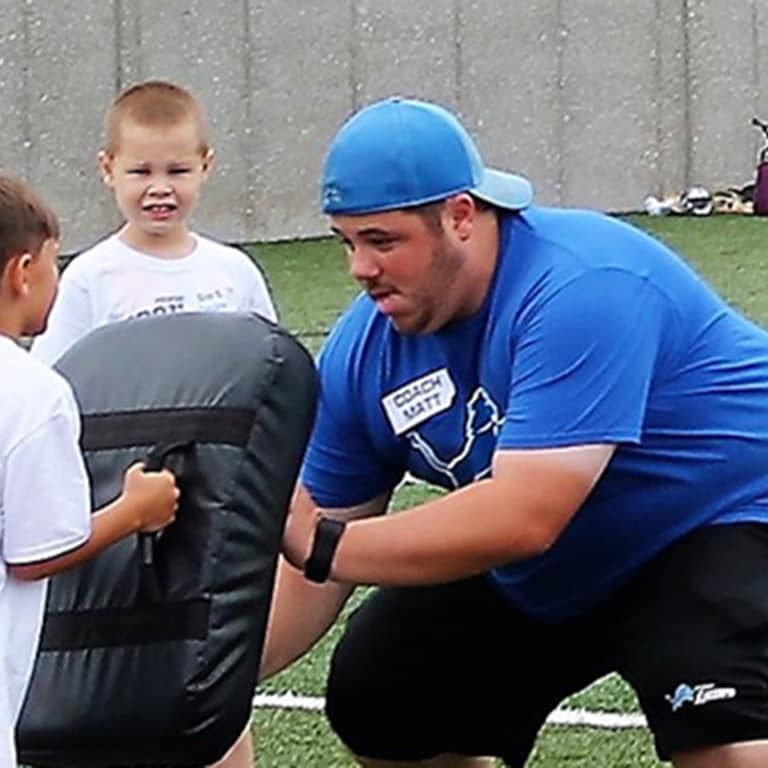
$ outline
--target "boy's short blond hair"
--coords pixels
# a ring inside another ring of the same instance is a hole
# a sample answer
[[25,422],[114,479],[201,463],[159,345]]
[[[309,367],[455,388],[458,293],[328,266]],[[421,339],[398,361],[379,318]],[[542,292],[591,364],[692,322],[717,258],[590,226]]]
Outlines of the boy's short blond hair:
[[57,217],[52,209],[30,186],[19,180],[0,174],[0,274],[4,271],[10,259],[24,253],[37,254],[47,239],[58,240],[61,234]]
[[133,121],[143,126],[162,127],[175,126],[187,120],[193,120],[197,127],[201,152],[206,153],[210,149],[208,125],[204,110],[198,99],[184,88],[168,81],[150,80],[129,87],[118,95],[107,112],[105,119],[105,151],[113,155],[119,147],[121,126],[127,121]]

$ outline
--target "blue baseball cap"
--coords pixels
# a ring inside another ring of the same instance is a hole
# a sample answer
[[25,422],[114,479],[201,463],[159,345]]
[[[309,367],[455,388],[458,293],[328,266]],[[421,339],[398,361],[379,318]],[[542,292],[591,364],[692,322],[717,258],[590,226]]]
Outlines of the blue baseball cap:
[[482,200],[505,209],[519,210],[529,206],[533,196],[531,184],[521,176],[484,167],[478,148],[458,119],[443,107],[423,101],[393,98],[369,105],[353,115],[338,131],[327,154],[322,177],[322,211],[327,214],[359,214],[403,208],[435,202],[461,192],[468,192]]

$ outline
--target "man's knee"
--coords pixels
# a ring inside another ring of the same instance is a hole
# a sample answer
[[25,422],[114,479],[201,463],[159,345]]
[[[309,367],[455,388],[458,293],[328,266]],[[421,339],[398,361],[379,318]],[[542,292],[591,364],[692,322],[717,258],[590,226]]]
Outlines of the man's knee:
[[333,654],[327,684],[325,710],[329,723],[339,737],[354,753],[364,755],[374,755],[379,754],[373,746],[378,740],[378,734],[384,725],[387,710],[397,706],[397,702],[386,703],[388,694],[363,675],[348,652],[343,638]]
[[761,768],[768,765],[768,740],[746,742],[731,744],[680,753],[673,755],[672,761],[675,768]]

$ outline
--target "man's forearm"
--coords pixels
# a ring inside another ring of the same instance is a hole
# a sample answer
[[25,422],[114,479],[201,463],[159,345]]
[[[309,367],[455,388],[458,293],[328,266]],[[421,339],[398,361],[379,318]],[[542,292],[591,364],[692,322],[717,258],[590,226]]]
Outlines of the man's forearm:
[[307,581],[301,573],[281,557],[278,567],[272,605],[262,657],[260,679],[268,678],[286,667],[307,652],[326,632],[335,620],[352,591],[352,587],[331,582],[321,585]]

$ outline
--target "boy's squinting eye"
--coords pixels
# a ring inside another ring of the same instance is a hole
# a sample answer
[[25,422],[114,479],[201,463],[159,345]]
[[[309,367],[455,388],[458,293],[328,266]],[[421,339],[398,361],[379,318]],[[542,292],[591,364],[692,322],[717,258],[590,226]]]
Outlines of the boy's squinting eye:
[[134,169],[129,169],[127,173],[130,175],[137,175],[139,176],[146,175],[150,172],[145,168],[132,168]]

